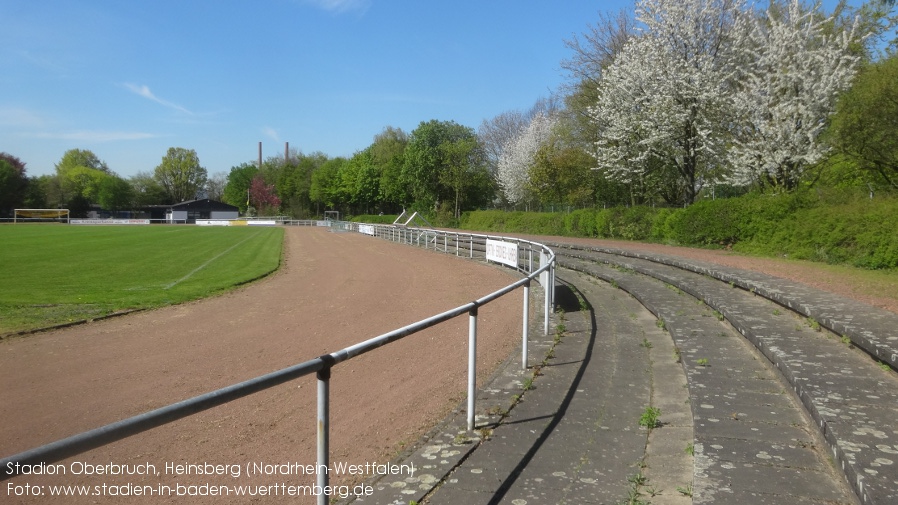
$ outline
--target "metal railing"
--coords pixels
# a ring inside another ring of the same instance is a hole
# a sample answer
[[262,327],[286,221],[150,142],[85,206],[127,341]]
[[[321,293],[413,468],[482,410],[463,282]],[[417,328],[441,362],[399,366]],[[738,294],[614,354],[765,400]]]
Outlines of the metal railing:
[[[555,259],[553,251],[544,245],[522,239],[385,225],[370,225],[343,222],[348,230],[404,244],[414,245],[461,257],[486,258],[486,240],[500,240],[519,245],[517,267],[525,277],[505,287],[471,302],[329,354],[323,355],[305,362],[201,395],[17,454],[0,459],[0,482],[24,473],[22,467],[53,463],[186,417],[295,379],[315,373],[317,377],[317,468],[329,468],[329,388],[332,368],[338,364],[410,335],[465,314],[469,315],[467,398],[467,427],[469,431],[475,428],[477,322],[479,308],[523,286],[522,367],[527,369],[529,323],[530,283],[536,279],[545,289],[544,333],[548,334],[553,294],[554,278]],[[323,490],[329,483],[328,471],[317,473],[317,486]],[[317,221],[292,221],[293,225],[316,225]],[[319,505],[328,503],[327,495],[321,494],[317,497]],[[534,252],[539,253],[540,265],[534,269]]]

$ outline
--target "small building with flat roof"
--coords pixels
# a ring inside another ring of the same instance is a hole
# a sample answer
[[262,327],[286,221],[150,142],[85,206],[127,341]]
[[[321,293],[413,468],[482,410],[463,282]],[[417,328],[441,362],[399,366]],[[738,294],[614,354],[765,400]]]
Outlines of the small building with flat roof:
[[166,211],[165,220],[169,222],[184,222],[193,224],[199,219],[219,219],[223,220],[236,219],[240,216],[238,207],[221,202],[209,199],[198,199],[167,206]]

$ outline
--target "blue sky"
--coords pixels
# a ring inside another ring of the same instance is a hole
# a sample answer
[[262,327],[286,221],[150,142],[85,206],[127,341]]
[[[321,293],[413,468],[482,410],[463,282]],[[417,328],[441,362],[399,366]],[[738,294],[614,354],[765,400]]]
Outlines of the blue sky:
[[566,81],[560,63],[571,56],[563,41],[582,33],[604,13],[632,7],[632,1],[451,0],[256,0],[125,1],[117,0],[0,0],[0,149],[23,159],[29,176],[51,174],[66,149],[90,149],[115,172],[125,177],[154,170],[169,147],[193,148],[210,174],[229,171],[231,167],[257,158],[258,142],[263,142],[263,157],[283,154],[284,142],[304,152],[321,151],[331,156],[348,156],[366,147],[386,125],[413,131],[422,120],[451,120],[476,129],[482,121],[507,110],[526,109]]

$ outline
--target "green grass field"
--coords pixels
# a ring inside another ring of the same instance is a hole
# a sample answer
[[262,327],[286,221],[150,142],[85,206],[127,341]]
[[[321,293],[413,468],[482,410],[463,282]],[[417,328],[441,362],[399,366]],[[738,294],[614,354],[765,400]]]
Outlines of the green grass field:
[[149,308],[179,303],[212,295],[267,275],[279,267],[282,251],[283,229],[263,227],[132,226],[21,225],[0,225],[0,335],[98,317],[123,310]]

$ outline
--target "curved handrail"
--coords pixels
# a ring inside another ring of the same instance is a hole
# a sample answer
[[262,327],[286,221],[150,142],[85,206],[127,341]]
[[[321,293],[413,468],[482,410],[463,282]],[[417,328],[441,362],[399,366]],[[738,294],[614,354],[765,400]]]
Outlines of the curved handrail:
[[[328,444],[329,381],[331,368],[337,364],[423,330],[467,313],[470,318],[468,368],[468,430],[474,430],[474,417],[476,354],[476,324],[478,308],[519,288],[524,287],[523,322],[523,367],[527,367],[527,347],[529,316],[529,289],[531,281],[536,279],[545,287],[554,285],[555,256],[553,250],[542,244],[517,238],[381,225],[371,225],[342,222],[340,228],[402,243],[421,245],[429,247],[431,235],[436,250],[439,238],[443,238],[444,252],[449,252],[449,240],[452,240],[456,255],[461,256],[459,247],[466,239],[470,258],[479,257],[482,243],[484,252],[486,240],[501,240],[527,245],[530,256],[529,262],[515,268],[528,274],[524,278],[471,302],[331,353],[276,371],[91,430],[7,457],[0,459],[0,481],[7,480],[23,473],[22,468],[32,465],[53,463],[252,394],[300,377],[316,373],[318,377],[318,468],[327,467],[329,463]],[[548,323],[553,289],[547,289],[545,298],[545,317],[544,330],[548,335]],[[533,269],[532,254],[535,250],[543,254],[541,267]],[[327,472],[318,473],[318,485],[323,488],[329,484]],[[318,225],[314,220],[289,223],[301,225]],[[318,503],[325,504],[327,497],[321,495]]]

